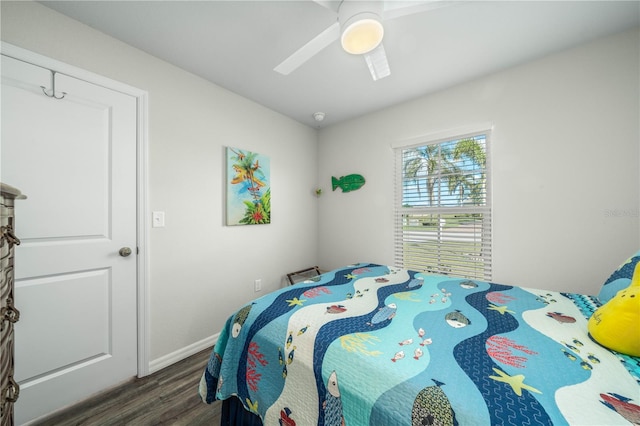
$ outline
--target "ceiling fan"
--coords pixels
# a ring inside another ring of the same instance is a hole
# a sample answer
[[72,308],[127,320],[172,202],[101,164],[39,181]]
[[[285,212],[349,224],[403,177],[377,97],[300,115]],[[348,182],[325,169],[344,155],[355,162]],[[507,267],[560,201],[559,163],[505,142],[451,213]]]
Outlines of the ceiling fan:
[[342,47],[347,53],[363,56],[374,81],[389,76],[391,72],[382,41],[384,34],[383,21],[435,9],[445,5],[447,0],[415,1],[374,1],[352,0],[333,1],[329,0],[313,0],[318,4],[331,10],[337,14],[337,21],[308,42],[273,69],[284,75],[288,75],[333,42],[340,39]]

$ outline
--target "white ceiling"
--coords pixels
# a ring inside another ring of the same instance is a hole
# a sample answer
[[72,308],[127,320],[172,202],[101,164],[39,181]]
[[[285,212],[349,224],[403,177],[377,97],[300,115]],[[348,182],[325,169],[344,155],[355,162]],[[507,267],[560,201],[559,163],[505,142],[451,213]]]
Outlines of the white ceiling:
[[[310,0],[284,1],[44,1],[43,4],[140,49],[309,126],[324,127],[405,101],[604,36],[640,25],[640,1],[444,1],[445,6],[425,12],[385,21],[384,44],[391,70],[391,76],[374,82],[362,57],[352,56],[341,49],[338,40],[286,77],[272,69],[299,48],[337,20],[335,12]],[[315,122],[312,114],[318,110],[327,114],[322,124]]]

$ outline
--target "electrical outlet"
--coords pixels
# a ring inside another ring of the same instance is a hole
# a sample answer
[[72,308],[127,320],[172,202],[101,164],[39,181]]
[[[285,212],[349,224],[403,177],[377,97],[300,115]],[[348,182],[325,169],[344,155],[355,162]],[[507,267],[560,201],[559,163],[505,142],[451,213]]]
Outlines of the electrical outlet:
[[261,279],[256,279],[254,282],[254,291],[257,292],[261,291],[262,287],[262,283]]

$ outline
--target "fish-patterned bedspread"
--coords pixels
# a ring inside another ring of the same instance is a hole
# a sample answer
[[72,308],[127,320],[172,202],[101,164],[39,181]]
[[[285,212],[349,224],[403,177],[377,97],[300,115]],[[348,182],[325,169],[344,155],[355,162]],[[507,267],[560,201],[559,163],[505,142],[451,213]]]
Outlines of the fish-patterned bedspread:
[[319,277],[268,294],[239,309],[222,330],[201,380],[199,392],[205,402],[237,396],[246,409],[259,415],[265,425],[452,425],[541,424],[610,425],[640,423],[640,359],[618,354],[601,347],[587,336],[587,319],[600,304],[595,297],[461,279],[372,264],[358,264],[325,273]]

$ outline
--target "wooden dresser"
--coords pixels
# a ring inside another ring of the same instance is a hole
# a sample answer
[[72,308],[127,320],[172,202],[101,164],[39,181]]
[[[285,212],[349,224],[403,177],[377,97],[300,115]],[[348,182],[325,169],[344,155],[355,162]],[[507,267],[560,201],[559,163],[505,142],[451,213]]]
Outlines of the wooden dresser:
[[20,315],[14,304],[14,249],[20,242],[14,232],[14,200],[26,198],[19,190],[8,185],[0,183],[0,393],[0,426],[13,425],[13,406],[19,395],[19,387],[14,378],[14,323],[18,321]]

